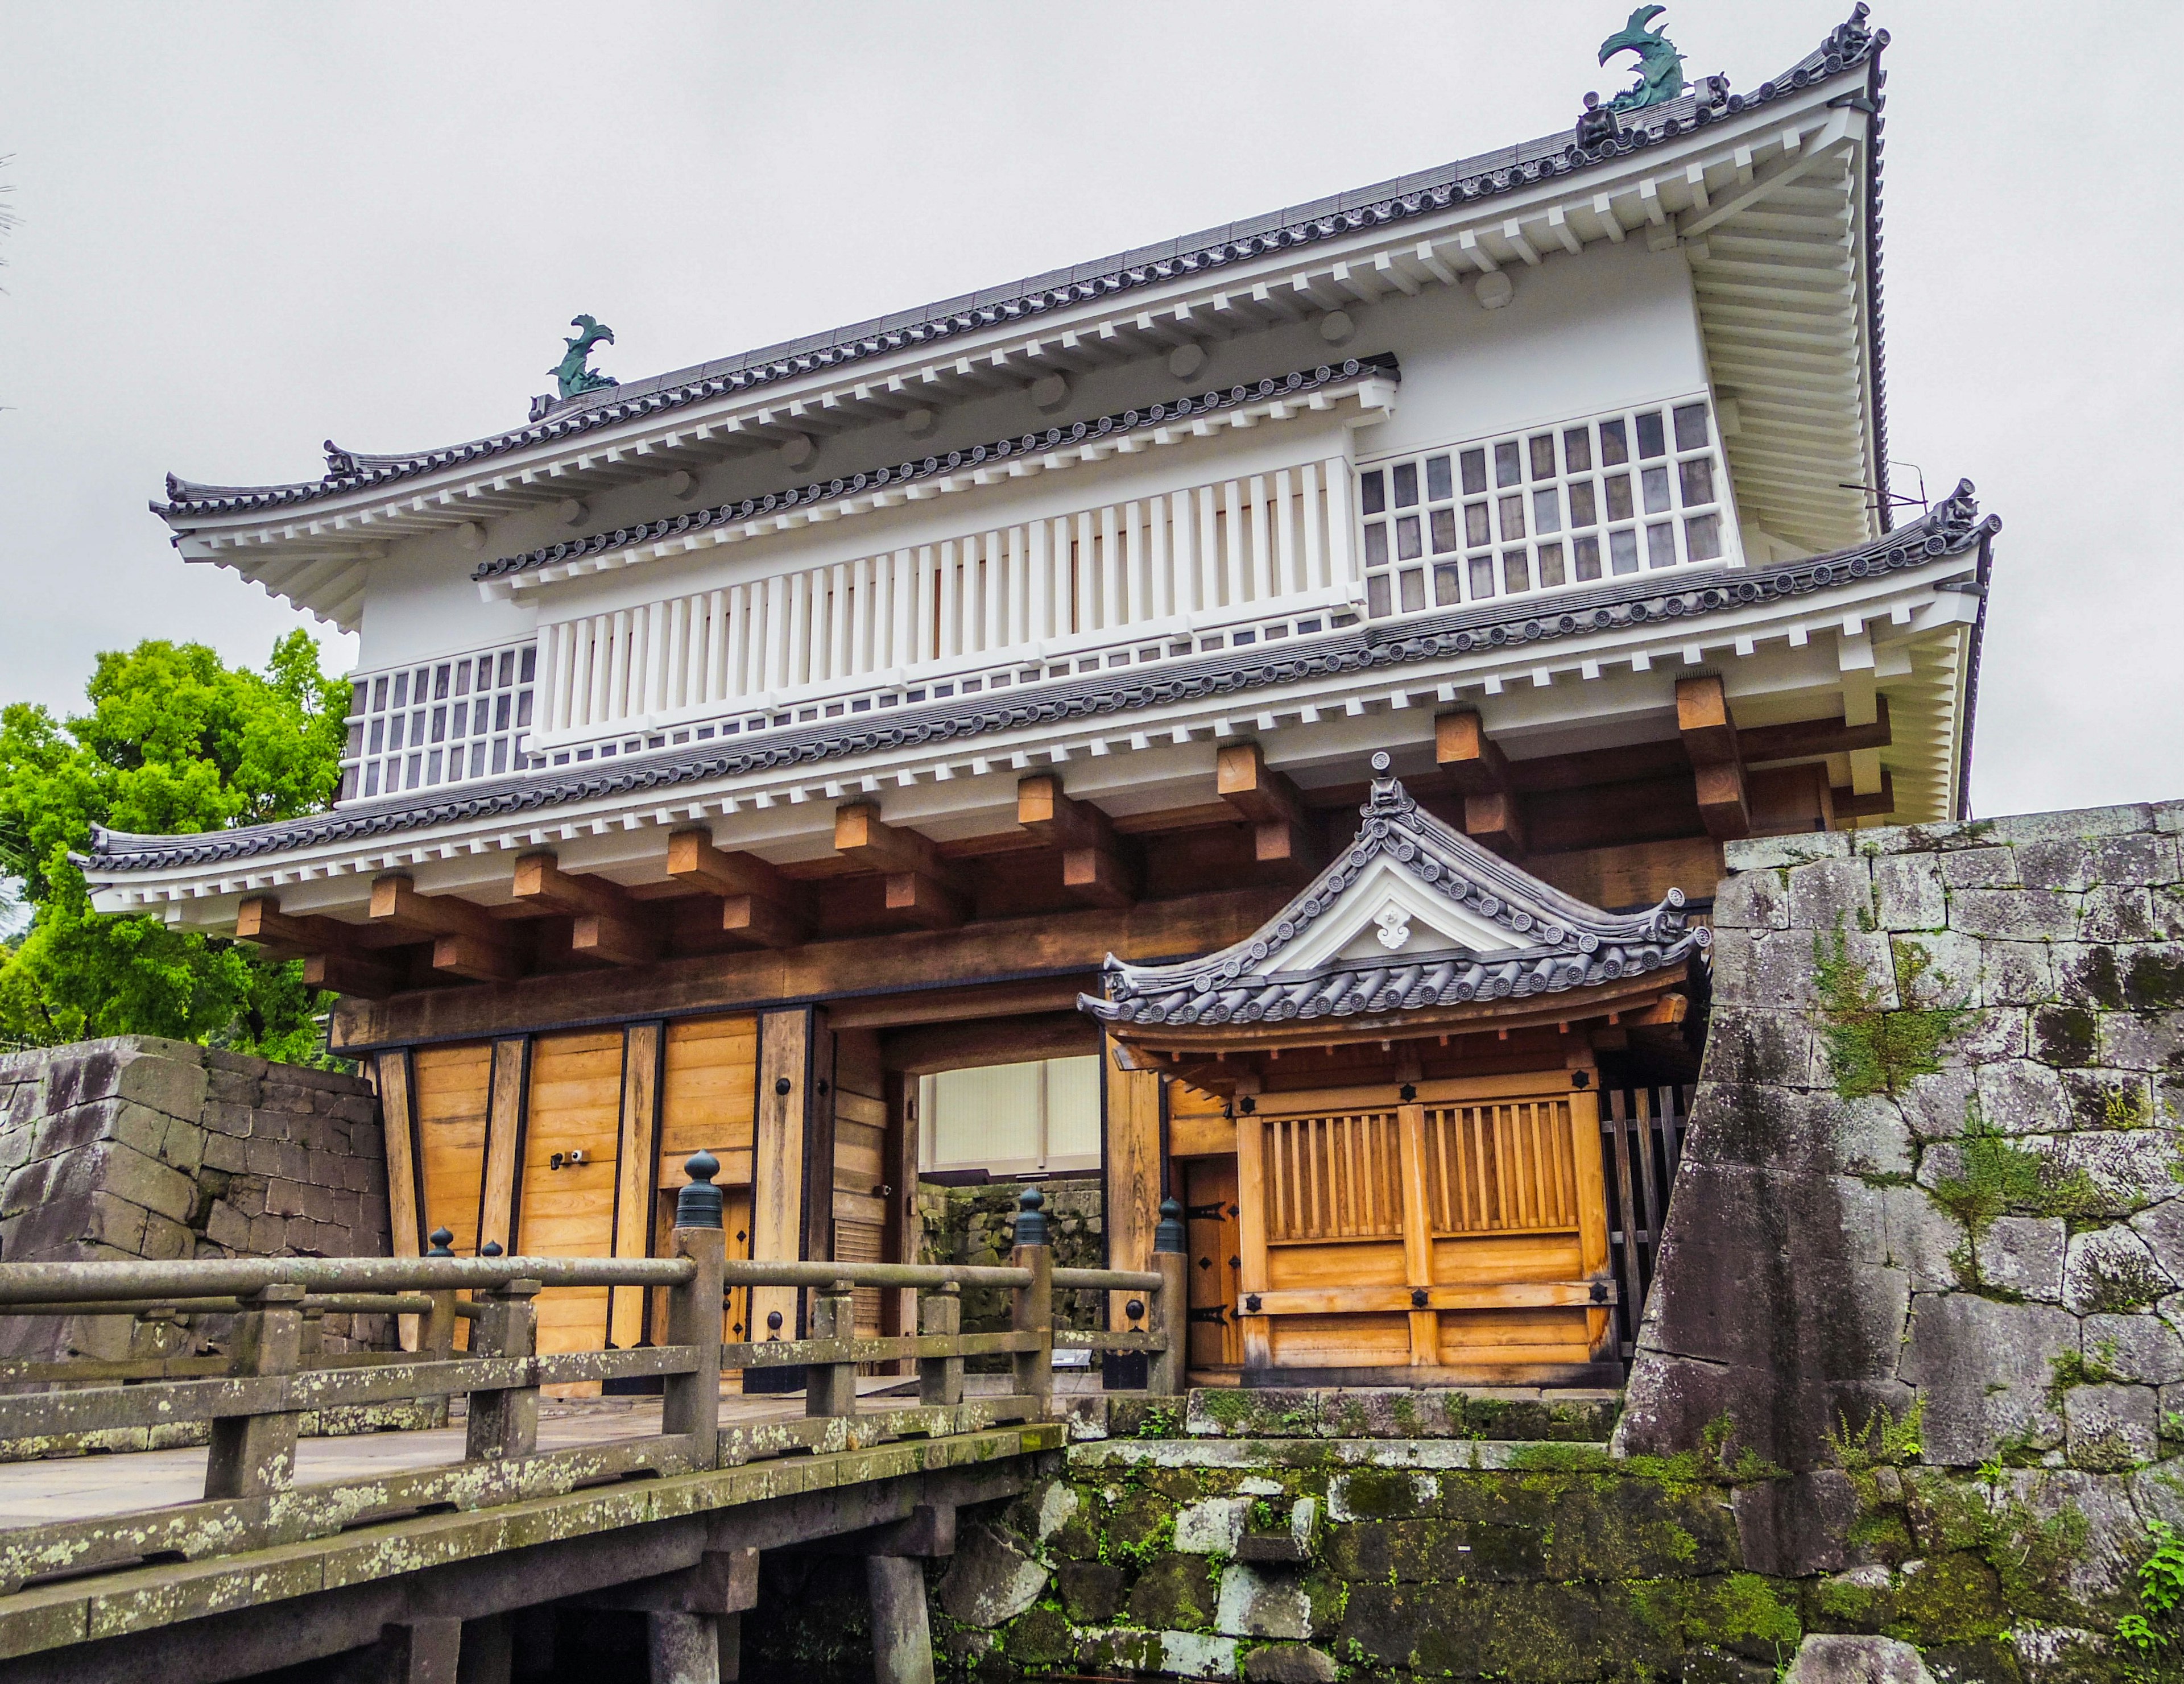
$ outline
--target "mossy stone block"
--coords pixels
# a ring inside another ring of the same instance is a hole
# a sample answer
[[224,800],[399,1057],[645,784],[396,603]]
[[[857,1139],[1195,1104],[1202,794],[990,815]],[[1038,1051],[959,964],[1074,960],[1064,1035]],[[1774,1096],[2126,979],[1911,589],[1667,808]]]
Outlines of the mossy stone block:
[[1104,1530],[1107,1556],[1137,1553],[1153,1549],[1172,1532],[1174,1503],[1156,1492],[1134,1488],[1107,1507]]
[[1131,1590],[1128,1607],[1133,1623],[1156,1629],[1194,1630],[1212,1626],[1217,1604],[1216,1581],[1212,1560],[1202,1556],[1167,1553],[1157,1556],[1143,1569]]
[[1027,1611],[1002,1629],[999,1651],[1021,1667],[1049,1667],[1072,1659],[1076,1648],[1076,1638],[1067,1617],[1057,1609],[1040,1605]]
[[1494,1586],[1451,1585],[1428,1587],[1354,1586],[1340,1632],[1345,1654],[1373,1668],[1408,1668],[1422,1673],[1503,1676],[1519,1684],[1593,1684],[1599,1679],[1669,1672],[1681,1647],[1643,1620],[1631,1598],[1618,1587],[1535,1583]]
[[1573,1482],[1555,1504],[1547,1566],[1549,1576],[1564,1579],[1631,1579],[1702,1575],[1727,1571],[1740,1560],[1731,1514],[1711,1489],[1630,1479]]
[[1070,1618],[1080,1625],[1098,1625],[1112,1622],[1122,1605],[1123,1575],[1120,1566],[1089,1561],[1067,1564],[1056,1569],[1056,1581]]
[[1986,1561],[1970,1551],[1958,1551],[1930,1558],[1895,1576],[1892,1618],[1885,1629],[1886,1635],[1922,1644],[1976,1642],[1996,1639],[2014,1623],[1998,1576]]

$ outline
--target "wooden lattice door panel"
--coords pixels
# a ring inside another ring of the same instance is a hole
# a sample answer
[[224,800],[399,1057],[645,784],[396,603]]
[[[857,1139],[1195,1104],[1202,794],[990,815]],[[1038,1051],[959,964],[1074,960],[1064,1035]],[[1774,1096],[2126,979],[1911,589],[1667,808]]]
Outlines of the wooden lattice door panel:
[[[523,1255],[599,1257],[612,1253],[623,1086],[624,1030],[617,1029],[540,1036],[533,1043],[521,1179],[516,1250]],[[608,1335],[609,1288],[548,1288],[538,1302],[538,1347],[542,1352],[600,1348]]]
[[1401,1366],[1457,1369],[1570,1368],[1599,1359],[1609,1339],[1606,1218],[1595,1095],[1559,1071],[1550,1076],[1424,1084],[1417,1099],[1390,1103],[1388,1089],[1262,1098],[1238,1124],[1243,1344],[1245,1366],[1333,1369]]
[[[899,1261],[887,1257],[889,1205],[894,1191],[888,1167],[889,1119],[878,1037],[868,1029],[836,1032],[833,1084],[833,1156],[832,1181],[833,1257],[838,1262]],[[853,1293],[853,1319],[858,1336],[878,1336],[885,1329],[882,1289],[863,1286]]]

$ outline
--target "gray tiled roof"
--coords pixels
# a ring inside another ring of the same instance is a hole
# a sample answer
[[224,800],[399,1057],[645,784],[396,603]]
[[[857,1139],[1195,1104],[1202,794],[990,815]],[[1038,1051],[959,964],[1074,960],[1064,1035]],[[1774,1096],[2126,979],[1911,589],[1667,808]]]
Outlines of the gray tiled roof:
[[1369,622],[1310,638],[1202,655],[1152,670],[1128,669],[903,710],[880,722],[843,719],[663,750],[621,761],[535,772],[448,792],[424,791],[268,824],[187,835],[139,835],[95,828],[86,870],[110,873],[263,858],[304,847],[394,836],[454,822],[518,815],[634,791],[667,790],[735,777],[822,764],[876,751],[911,749],[1076,719],[1092,721],[1206,696],[1233,695],[1334,673],[1398,672],[1405,664],[1466,652],[1705,616],[1742,606],[1799,596],[1952,555],[1984,554],[2001,521],[1980,515],[1968,480],[1917,524],[1850,549],[1771,567],[1695,566],[1609,581],[1546,599],[1479,605],[1396,622]]
[[[1374,756],[1375,775],[1357,840],[1277,915],[1249,938],[1203,957],[1164,966],[1131,966],[1110,957],[1103,968],[1104,998],[1079,996],[1080,1009],[1107,1023],[1189,1027],[1309,1020],[1552,993],[1656,972],[1683,963],[1707,949],[1710,934],[1685,925],[1680,889],[1643,914],[1612,915],[1562,893],[1443,824],[1418,806],[1387,769],[1386,755]],[[1333,916],[1369,866],[1383,858],[1406,872],[1439,899],[1507,934],[1507,944],[1485,951],[1456,947],[1284,968],[1284,957],[1317,924]]]
[[1188,420],[1256,402],[1308,393],[1373,377],[1400,379],[1400,369],[1392,353],[1327,365],[1082,421],[783,490],[566,541],[477,565],[471,577],[481,581],[549,566],[565,560],[841,499],[1000,461]]
[[[978,331],[1256,257],[1515,191],[1559,176],[1575,174],[1659,141],[1851,71],[1864,73],[1869,101],[1878,106],[1886,31],[1863,29],[1864,8],[1788,71],[1747,94],[1719,94],[1709,78],[1682,98],[1625,117],[1626,130],[1613,144],[1581,151],[1567,131],[1178,238],[588,394],[532,425],[463,443],[422,452],[376,454],[343,450],[326,442],[327,474],[317,480],[264,487],[208,486],[167,476],[167,502],[151,507],[170,519],[283,507],[497,456],[598,427]],[[1880,391],[1878,114],[1868,153],[1869,301],[1871,307],[1875,388]]]

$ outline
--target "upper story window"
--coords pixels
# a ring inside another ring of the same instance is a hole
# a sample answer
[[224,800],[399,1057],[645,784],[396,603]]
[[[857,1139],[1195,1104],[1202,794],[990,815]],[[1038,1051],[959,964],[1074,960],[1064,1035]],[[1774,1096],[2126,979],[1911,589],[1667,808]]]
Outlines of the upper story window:
[[944,1176],[983,1170],[990,1176],[1095,1170],[1100,1163],[1100,1061],[1096,1056],[1079,1056],[948,1071],[918,1078],[920,1170]]
[[1733,539],[1726,517],[1726,484],[1705,399],[1632,409],[1381,462],[1359,471],[1359,502],[1368,615],[1379,616],[1562,588],[1730,555]]
[[362,799],[504,773],[523,765],[521,734],[532,727],[537,656],[535,644],[527,643],[387,672],[354,675],[340,800]]

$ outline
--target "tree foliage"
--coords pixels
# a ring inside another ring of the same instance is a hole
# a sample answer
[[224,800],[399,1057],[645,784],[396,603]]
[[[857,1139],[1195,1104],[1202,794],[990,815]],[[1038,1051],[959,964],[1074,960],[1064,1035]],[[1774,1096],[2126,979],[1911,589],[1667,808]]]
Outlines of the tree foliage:
[[154,916],[102,917],[70,854],[87,850],[93,824],[129,833],[198,833],[321,811],[337,788],[348,686],[320,671],[315,642],[300,628],[279,639],[264,671],[226,667],[208,646],[149,639],[126,653],[102,653],[86,689],[89,711],[59,721],[42,705],[18,703],[0,711],[0,873],[16,880],[33,911],[27,934],[0,956],[0,1039],[42,1045],[128,1032],[209,1042],[276,1058],[309,1062],[319,1042],[312,1016],[331,1001],[304,986],[298,962],[273,962],[232,940],[170,928]]

